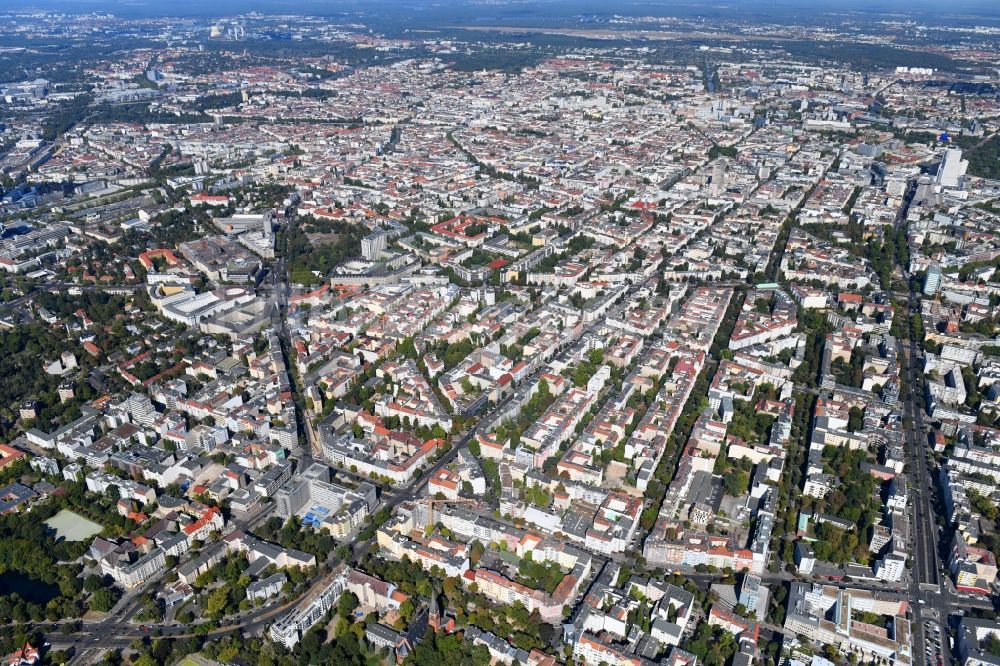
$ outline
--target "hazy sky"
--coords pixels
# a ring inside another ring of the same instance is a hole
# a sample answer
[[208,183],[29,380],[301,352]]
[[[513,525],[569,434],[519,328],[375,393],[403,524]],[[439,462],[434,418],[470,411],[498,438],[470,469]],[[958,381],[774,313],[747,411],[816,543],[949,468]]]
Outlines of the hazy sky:
[[841,12],[845,10],[859,11],[874,15],[881,13],[918,12],[922,14],[976,15],[1000,19],[1000,1],[996,0],[811,0],[699,0],[691,2],[660,0],[534,0],[504,2],[463,0],[223,0],[92,0],[0,0],[0,9],[35,8],[71,12],[108,11],[123,15],[228,15],[245,12],[335,14],[343,12],[390,13],[399,16],[439,20],[464,19],[477,16],[519,21],[587,14],[693,15],[800,18],[811,13]]

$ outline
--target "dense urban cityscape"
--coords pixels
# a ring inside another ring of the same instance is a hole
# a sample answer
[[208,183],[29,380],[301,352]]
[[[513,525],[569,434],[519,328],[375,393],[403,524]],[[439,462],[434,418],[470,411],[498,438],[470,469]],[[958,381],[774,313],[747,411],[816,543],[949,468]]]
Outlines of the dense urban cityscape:
[[820,5],[800,12],[710,2],[655,14],[644,4],[574,11],[574,3],[460,2],[453,7],[382,2],[301,15],[253,8],[223,16],[156,6],[6,9],[0,24],[0,620],[0,653],[10,666],[49,664],[172,666],[351,664],[673,666],[1000,665],[1000,11],[968,8],[870,10]]

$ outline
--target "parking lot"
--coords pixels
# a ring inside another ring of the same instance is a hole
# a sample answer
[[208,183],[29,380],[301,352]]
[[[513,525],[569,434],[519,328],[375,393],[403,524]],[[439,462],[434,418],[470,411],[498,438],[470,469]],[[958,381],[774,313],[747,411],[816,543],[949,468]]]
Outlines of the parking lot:
[[[937,622],[927,621],[923,623],[924,639],[924,651],[925,663],[929,666],[944,666],[944,661],[941,648],[941,642],[942,638],[940,626]],[[947,640],[946,636],[943,640]]]

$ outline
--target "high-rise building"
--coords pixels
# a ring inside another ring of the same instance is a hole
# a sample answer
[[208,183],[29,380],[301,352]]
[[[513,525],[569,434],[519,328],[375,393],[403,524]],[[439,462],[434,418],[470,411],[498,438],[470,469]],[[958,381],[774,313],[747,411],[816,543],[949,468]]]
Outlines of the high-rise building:
[[761,577],[747,573],[743,577],[742,581],[739,588],[738,601],[752,614],[756,612],[760,596]]
[[724,162],[717,160],[713,167],[711,178],[711,183],[710,192],[712,197],[719,197],[725,192],[726,180],[726,166]]
[[893,582],[897,582],[901,579],[905,569],[906,558],[898,554],[888,554],[882,559],[877,561],[875,568],[876,577],[881,580]]
[[958,187],[961,179],[964,175],[968,166],[968,160],[962,160],[962,150],[959,148],[948,148],[945,151],[937,172],[937,181],[941,186],[951,188]]
[[126,401],[126,408],[134,423],[149,426],[155,421],[157,413],[148,396],[133,392]]
[[369,261],[378,261],[386,250],[388,245],[388,235],[384,229],[377,229],[370,234],[362,239],[361,246],[362,256]]
[[923,291],[924,295],[932,296],[935,295],[940,288],[941,284],[942,272],[940,267],[934,266],[928,269],[924,280]]

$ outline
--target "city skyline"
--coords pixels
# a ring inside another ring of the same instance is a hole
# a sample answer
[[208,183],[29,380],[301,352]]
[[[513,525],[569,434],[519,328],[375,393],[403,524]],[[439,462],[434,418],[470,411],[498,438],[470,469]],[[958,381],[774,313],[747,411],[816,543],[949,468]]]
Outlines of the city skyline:
[[66,3],[0,6],[0,652],[11,666],[294,666],[298,664],[714,666],[980,666],[1000,663],[1000,25],[992,3],[546,2]]

